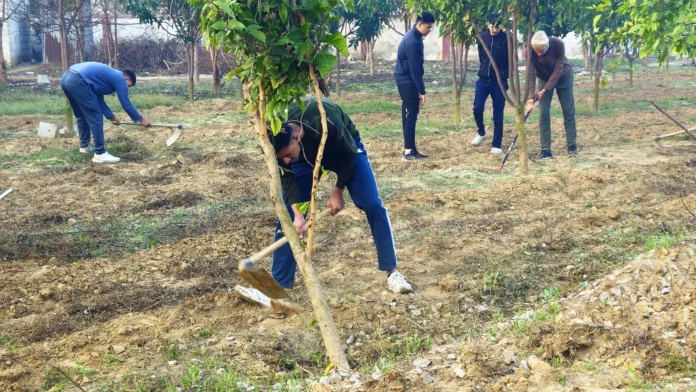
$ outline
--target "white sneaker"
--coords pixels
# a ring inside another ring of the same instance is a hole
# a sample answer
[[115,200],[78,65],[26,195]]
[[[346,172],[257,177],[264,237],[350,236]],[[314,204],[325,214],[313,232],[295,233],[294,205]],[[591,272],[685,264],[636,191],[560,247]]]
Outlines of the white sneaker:
[[93,162],[98,163],[115,163],[120,161],[120,158],[112,156],[112,155],[107,152],[102,153],[104,154],[95,154],[93,158],[92,159]]
[[252,303],[262,306],[267,307],[271,307],[271,299],[259,291],[252,288],[248,288],[237,285],[234,290],[244,299]]
[[84,148],[80,147],[79,149],[79,153],[83,154],[87,154],[88,152],[88,148]]
[[491,154],[502,154],[502,150],[501,148],[497,148],[493,147],[492,149],[491,147]]
[[487,137],[487,135],[481,135],[477,134],[475,138],[472,141],[472,145],[475,146],[479,146]]
[[398,271],[393,271],[389,276],[387,280],[388,286],[390,291],[397,293],[408,293],[413,291],[412,286],[406,281],[404,276]]

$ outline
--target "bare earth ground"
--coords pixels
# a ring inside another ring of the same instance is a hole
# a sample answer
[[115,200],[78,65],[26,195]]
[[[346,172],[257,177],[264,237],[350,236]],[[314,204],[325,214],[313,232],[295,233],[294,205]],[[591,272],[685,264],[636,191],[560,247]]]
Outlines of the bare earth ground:
[[[376,270],[375,253],[366,219],[352,204],[340,215],[319,225],[316,264],[342,338],[360,382],[329,378],[329,391],[350,388],[374,391],[625,391],[679,386],[691,392],[696,363],[695,307],[696,265],[693,224],[696,210],[696,141],[684,136],[665,140],[658,147],[651,138],[678,130],[666,117],[644,105],[644,99],[668,100],[671,114],[694,125],[696,109],[685,97],[696,96],[696,72],[682,69],[668,73],[646,72],[637,75],[635,89],[618,80],[602,96],[603,102],[623,102],[609,115],[578,114],[579,158],[565,158],[562,119],[557,112],[552,120],[555,160],[530,163],[530,175],[519,178],[515,152],[501,175],[493,172],[502,157],[488,154],[490,138],[479,148],[472,148],[471,93],[463,101],[464,127],[451,126],[450,91],[431,93],[421,115],[419,149],[432,157],[412,164],[400,162],[400,113],[396,110],[351,114],[359,128],[381,129],[381,134],[362,135],[393,223],[401,269],[417,290],[406,297],[387,292],[384,274]],[[328,364],[300,276],[292,294],[308,311],[285,320],[270,319],[263,310],[243,302],[230,289],[242,281],[233,273],[237,261],[271,243],[274,220],[267,194],[267,178],[256,136],[235,101],[212,100],[176,107],[158,107],[143,113],[152,119],[178,121],[189,125],[178,143],[167,149],[168,130],[126,130],[107,127],[107,147],[125,160],[117,165],[99,166],[76,153],[77,139],[39,139],[34,136],[38,121],[61,121],[58,116],[0,117],[0,190],[15,189],[0,205],[0,391],[77,390],[56,369],[62,369],[86,390],[163,390],[172,385],[186,390],[211,390],[204,379],[230,374],[239,389],[292,390],[294,384],[309,389],[302,379],[319,379]],[[346,92],[340,102],[347,104],[378,98],[399,106],[395,93]],[[589,77],[576,79],[578,106],[591,103]],[[538,153],[538,125],[528,122],[530,157]],[[513,123],[507,123],[504,149],[512,138]],[[324,200],[330,190],[331,178],[321,186]]]

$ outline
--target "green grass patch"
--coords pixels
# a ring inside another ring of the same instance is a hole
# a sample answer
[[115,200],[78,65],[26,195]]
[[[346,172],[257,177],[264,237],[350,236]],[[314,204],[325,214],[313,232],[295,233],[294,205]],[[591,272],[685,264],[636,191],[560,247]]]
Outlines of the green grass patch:
[[673,233],[663,233],[652,235],[648,237],[645,243],[644,252],[648,252],[652,250],[656,250],[668,248],[671,248],[688,236],[683,233],[679,232]]
[[401,109],[401,104],[399,103],[390,102],[380,99],[371,99],[366,101],[351,101],[341,100],[339,104],[346,114],[351,115],[358,114],[365,114],[363,115],[385,112],[391,112],[400,113]]
[[85,163],[86,159],[85,155],[80,154],[76,146],[66,149],[54,145],[50,145],[38,152],[32,153],[26,155],[11,153],[0,154],[0,170],[17,170],[27,166],[52,167],[63,166],[68,164]]

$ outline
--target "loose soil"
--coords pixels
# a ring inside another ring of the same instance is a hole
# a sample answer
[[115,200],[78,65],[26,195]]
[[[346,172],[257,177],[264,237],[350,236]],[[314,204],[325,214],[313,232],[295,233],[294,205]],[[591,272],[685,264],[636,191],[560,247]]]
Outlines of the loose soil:
[[[531,161],[529,176],[517,176],[517,153],[513,153],[503,173],[496,173],[501,157],[489,154],[490,138],[479,149],[471,146],[474,130],[431,130],[417,138],[419,150],[431,156],[426,160],[404,164],[400,159],[399,112],[353,114],[356,125],[387,124],[395,129],[387,136],[362,136],[393,224],[401,271],[415,287],[415,295],[398,295],[387,292],[385,275],[377,270],[373,243],[365,215],[348,202],[344,213],[319,224],[315,262],[342,339],[354,338],[346,347],[352,367],[360,373],[362,383],[333,383],[331,389],[346,387],[374,391],[627,391],[671,384],[693,389],[696,355],[693,300],[696,296],[696,263],[693,226],[696,210],[696,141],[684,136],[653,143],[654,136],[679,130],[656,110],[617,109],[611,116],[578,116],[579,158],[565,157],[562,117],[552,118],[554,161]],[[147,117],[160,120],[175,116],[187,125],[179,142],[167,149],[168,129],[128,130],[107,126],[107,149],[125,159],[116,165],[99,166],[77,153],[77,138],[39,139],[34,136],[39,121],[60,122],[60,116],[21,116],[0,118],[0,192],[11,186],[16,191],[0,202],[0,391],[74,390],[55,369],[65,370],[87,391],[142,383],[154,391],[164,388],[161,379],[180,380],[192,366],[213,358],[265,390],[290,378],[319,378],[328,364],[300,275],[291,294],[307,311],[282,321],[239,299],[231,288],[243,283],[233,272],[238,261],[271,243],[275,221],[268,195],[267,175],[255,133],[246,120],[226,114],[240,111],[239,102],[219,99],[144,111]],[[637,74],[634,89],[619,80],[602,97],[603,102],[640,105],[647,98],[659,100],[696,95],[696,74],[687,68],[666,74],[652,71]],[[449,121],[451,91],[430,93],[420,118]],[[670,102],[670,114],[693,125],[696,107]],[[589,76],[576,78],[577,104],[591,103]],[[538,125],[528,122],[530,157],[539,153]],[[347,92],[339,102],[351,103],[376,97],[365,92]],[[470,125],[471,92],[466,92],[461,108]],[[332,175],[320,187],[322,201],[331,191]],[[376,98],[399,104],[395,89]],[[411,364],[419,356],[433,361],[426,369]],[[514,123],[505,126],[504,149],[512,138]],[[388,363],[373,379],[375,365]]]

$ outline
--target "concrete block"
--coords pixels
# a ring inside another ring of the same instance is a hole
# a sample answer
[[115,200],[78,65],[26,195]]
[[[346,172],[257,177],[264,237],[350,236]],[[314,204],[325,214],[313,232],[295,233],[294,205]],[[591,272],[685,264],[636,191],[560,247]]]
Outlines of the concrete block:
[[40,84],[49,84],[51,83],[49,78],[48,75],[38,75],[37,79],[37,83]]
[[38,135],[39,137],[50,138],[56,138],[57,126],[53,124],[42,122],[40,122],[39,125],[38,131]]

